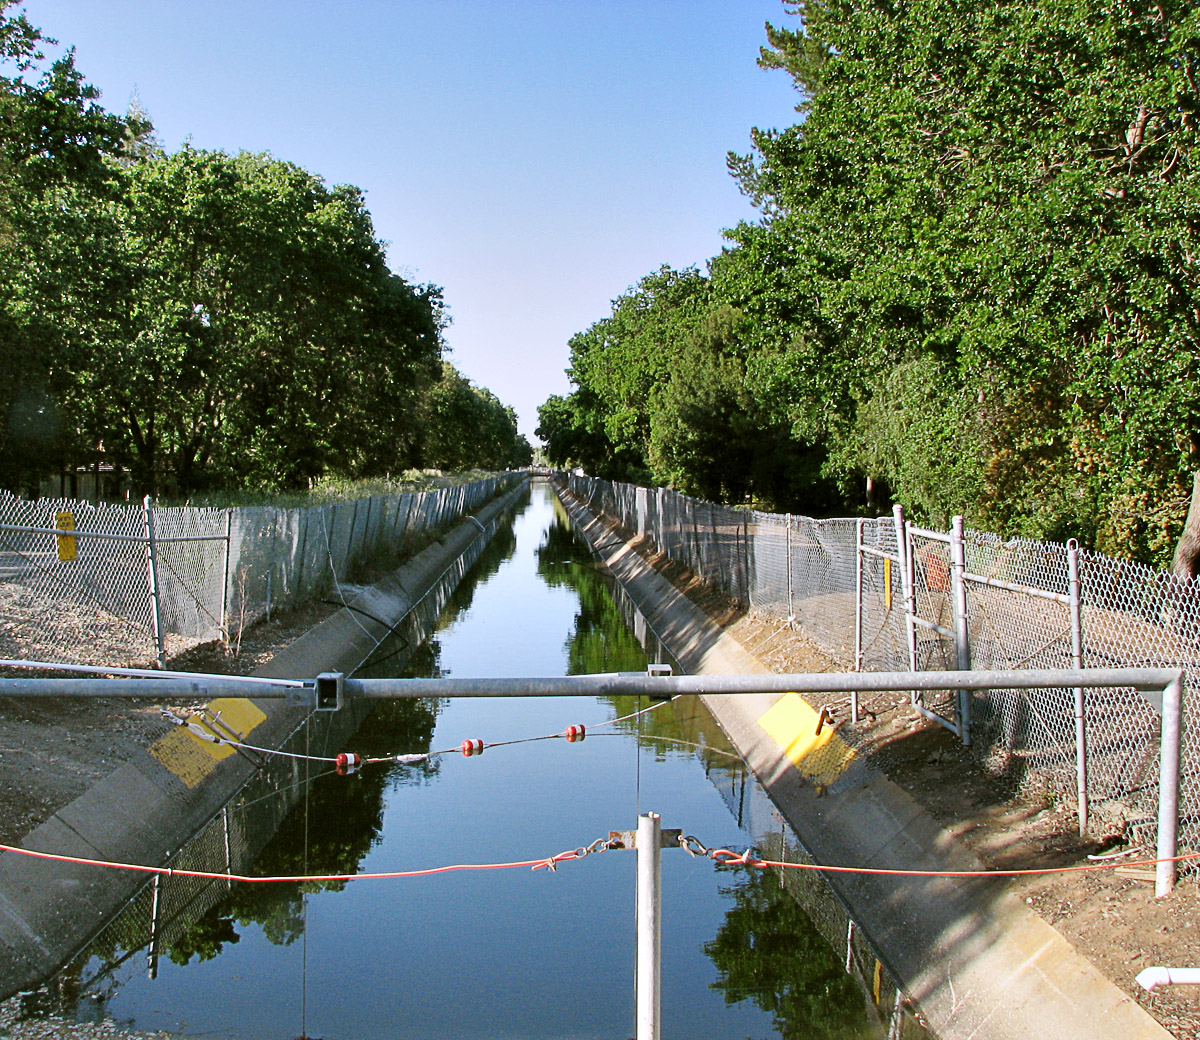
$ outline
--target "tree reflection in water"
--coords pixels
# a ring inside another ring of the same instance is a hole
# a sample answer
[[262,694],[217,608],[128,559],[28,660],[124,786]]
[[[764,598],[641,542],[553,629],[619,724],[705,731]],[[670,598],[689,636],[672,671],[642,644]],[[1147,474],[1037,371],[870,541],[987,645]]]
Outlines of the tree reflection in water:
[[556,514],[537,550],[537,573],[548,586],[570,588],[578,595],[579,605],[573,630],[567,641],[568,674],[575,675],[622,671],[640,671],[647,667],[647,658],[644,649],[626,625],[619,608],[609,592],[611,579],[599,570],[587,546],[574,531],[565,515]]
[[788,1040],[844,1040],[869,1035],[870,1018],[859,983],[847,973],[802,907],[782,888],[777,877],[763,870],[748,873],[738,884],[721,890],[735,901],[715,938],[703,946],[720,973],[712,988],[723,992],[727,1005],[750,999],[773,1016],[780,1035]]
[[[382,832],[385,790],[401,784],[426,782],[437,769],[435,761],[409,765],[392,764],[365,768],[351,776],[318,775],[309,786],[307,801],[290,812],[255,864],[255,872],[262,875],[349,874],[356,872],[358,865]],[[208,911],[164,951],[175,964],[183,965],[193,960],[209,960],[239,939],[239,929],[257,923],[271,944],[289,945],[303,935],[303,899],[306,892],[344,889],[346,882],[235,884],[228,897]],[[439,706],[435,700],[383,702],[372,709],[370,735],[360,742],[362,754],[429,751]]]

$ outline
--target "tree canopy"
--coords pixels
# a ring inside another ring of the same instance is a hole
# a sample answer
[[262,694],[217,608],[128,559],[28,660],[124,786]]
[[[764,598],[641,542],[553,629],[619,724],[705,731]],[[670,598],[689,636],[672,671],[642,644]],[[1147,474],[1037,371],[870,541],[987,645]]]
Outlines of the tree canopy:
[[304,487],[326,476],[371,477],[426,466],[501,467],[528,463],[529,446],[517,433],[514,415],[484,389],[448,399],[442,334],[448,320],[438,287],[413,284],[391,271],[359,188],[327,185],[319,176],[271,155],[182,148],[169,155],[157,142],[149,116],[136,100],[124,118],[107,113],[75,67],[73,51],[47,65],[40,31],[0,2],[0,115],[0,360],[10,377],[0,389],[0,486],[32,492],[47,474],[102,459],[127,474],[138,493],[185,495],[211,489]]
[[[1200,441],[1200,396],[1196,394],[1200,204],[1196,164],[1200,13],[1186,3],[1021,0],[1001,5],[969,0],[784,0],[796,27],[769,27],[760,63],[790,74],[801,98],[795,126],[753,132],[753,153],[730,157],[730,169],[762,215],[727,232],[730,246],[708,264],[706,307],[730,316],[719,365],[678,349],[678,399],[669,427],[644,433],[640,443],[653,478],[712,493],[710,448],[689,453],[666,445],[700,444],[724,407],[744,436],[755,454],[776,454],[787,444],[809,461],[812,478],[837,483],[836,509],[868,509],[867,482],[927,521],[945,523],[953,512],[991,530],[1049,538],[1076,536],[1109,554],[1166,563],[1184,522],[1192,480],[1191,443]],[[572,429],[608,430],[619,411],[591,383],[591,368],[576,361],[574,340],[571,376],[579,389],[552,413],[580,417]],[[721,497],[799,506],[804,494],[755,480],[722,488]],[[607,456],[608,469],[633,477],[628,444]],[[690,310],[659,316],[664,327],[689,321]]]

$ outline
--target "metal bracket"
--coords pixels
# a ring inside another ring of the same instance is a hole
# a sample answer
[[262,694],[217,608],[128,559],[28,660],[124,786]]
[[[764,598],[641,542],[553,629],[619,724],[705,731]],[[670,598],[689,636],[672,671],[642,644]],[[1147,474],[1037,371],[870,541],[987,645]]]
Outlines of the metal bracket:
[[316,680],[315,711],[336,711],[341,709],[343,701],[344,689],[344,674],[339,672],[329,672],[318,675]]
[[[673,670],[671,665],[663,663],[650,663],[647,667],[647,676],[654,678],[667,678],[673,676]],[[674,694],[660,695],[649,693],[648,699],[661,702],[673,699]]]
[[[609,849],[633,850],[637,848],[636,840],[637,830],[624,830],[622,831],[609,831]],[[660,848],[679,848],[682,837],[682,829],[664,829],[660,830]]]

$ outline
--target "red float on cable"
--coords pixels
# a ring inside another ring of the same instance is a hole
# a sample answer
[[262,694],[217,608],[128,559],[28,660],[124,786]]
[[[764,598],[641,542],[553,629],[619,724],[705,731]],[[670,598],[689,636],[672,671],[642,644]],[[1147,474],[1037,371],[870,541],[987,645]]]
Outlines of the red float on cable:
[[582,741],[586,735],[585,726],[581,725],[572,725],[568,726],[563,735],[568,742]]
[[361,756],[356,753],[341,753],[336,758],[336,771],[343,776],[354,772],[361,766],[362,762]]
[[469,757],[481,754],[484,748],[484,742],[480,739],[476,738],[464,740],[460,746],[461,751],[463,755]]

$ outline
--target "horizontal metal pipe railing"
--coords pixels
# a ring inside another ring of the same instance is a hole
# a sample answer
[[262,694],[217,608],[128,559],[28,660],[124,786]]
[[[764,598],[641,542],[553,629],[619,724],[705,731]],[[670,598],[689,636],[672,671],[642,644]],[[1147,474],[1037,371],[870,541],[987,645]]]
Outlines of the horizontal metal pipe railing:
[[[1161,668],[1104,668],[1003,671],[873,672],[655,676],[639,673],[607,673],[558,677],[448,678],[345,678],[342,682],[345,698],[375,700],[432,697],[517,697],[637,695],[653,696],[739,694],[767,692],[869,692],[962,689],[1022,689],[1088,687],[1121,688],[1129,686],[1145,693],[1159,693],[1182,676],[1182,670]],[[70,696],[174,698],[194,696],[198,686],[230,696],[278,698],[313,690],[316,683],[183,673],[164,674],[146,670],[137,673],[140,677],[74,679],[21,677],[0,678],[0,696]]]
[[[835,692],[1071,688],[1134,688],[1159,709],[1161,717],[1156,896],[1170,893],[1178,873],[1176,864],[1183,673],[1181,669],[1151,668],[1009,670],[1003,671],[882,672],[675,676],[637,673],[616,673],[536,678],[391,678],[357,679],[330,674],[295,687],[277,680],[211,675],[130,676],[69,679],[49,677],[0,678],[0,697],[72,696],[93,698],[127,696],[155,699],[208,699],[225,696],[259,699],[283,699],[314,708],[338,707],[347,699],[377,700],[430,697],[532,697],[640,695],[663,699],[679,695],[712,695],[775,692]],[[330,686],[337,692],[330,704]]]
[[[109,541],[143,543],[147,540],[145,535],[125,535],[71,528],[48,528],[0,524],[0,531],[20,533],[52,535],[58,537],[71,537]],[[191,535],[181,536],[156,537],[155,541],[162,544],[171,543],[227,541],[228,535]]]

